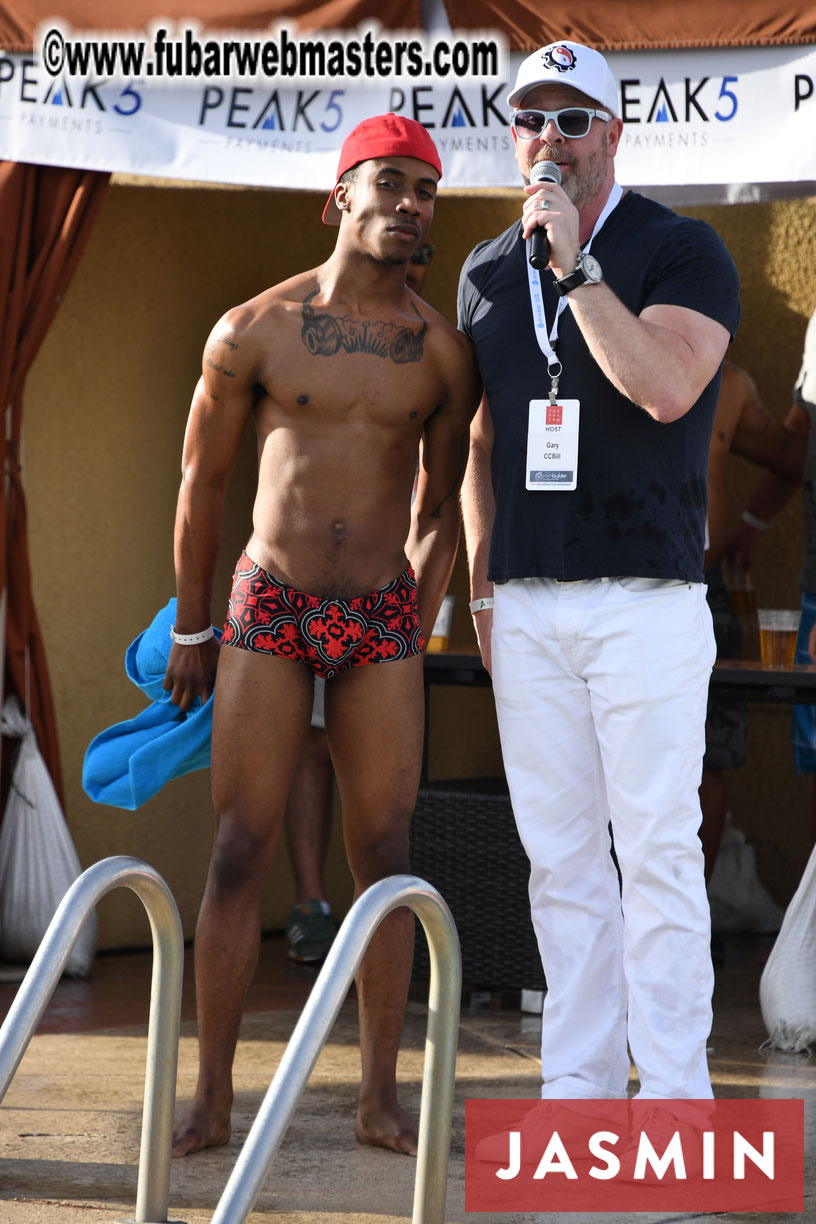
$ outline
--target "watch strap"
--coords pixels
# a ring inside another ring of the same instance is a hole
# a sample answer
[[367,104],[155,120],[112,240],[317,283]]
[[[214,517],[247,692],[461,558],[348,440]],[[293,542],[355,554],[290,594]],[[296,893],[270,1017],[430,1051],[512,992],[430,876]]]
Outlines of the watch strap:
[[560,296],[564,296],[574,289],[587,282],[588,279],[581,266],[560,279],[555,280],[554,284],[556,291]]
[[[577,261],[575,269],[562,278],[555,280],[554,284],[557,292],[560,296],[564,296],[574,289],[586,283],[600,283],[596,277],[586,274],[585,261],[590,258],[586,252],[580,252]],[[593,259],[593,263],[598,262]]]

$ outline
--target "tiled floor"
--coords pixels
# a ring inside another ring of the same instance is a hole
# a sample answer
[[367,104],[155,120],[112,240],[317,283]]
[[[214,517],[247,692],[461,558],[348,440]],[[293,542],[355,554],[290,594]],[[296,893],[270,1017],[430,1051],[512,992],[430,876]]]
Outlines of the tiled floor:
[[[57,1224],[77,1218],[76,1207],[83,1207],[91,1224],[115,1219],[113,1200],[124,1199],[138,1161],[134,1155],[107,1166],[103,1154],[92,1163],[79,1163],[79,1144],[92,1142],[95,1126],[138,1131],[139,1077],[144,1075],[143,1055],[127,1052],[147,1022],[152,958],[150,951],[98,955],[88,981],[61,981],[32,1044],[32,1071],[24,1060],[6,1099],[11,1144],[17,1143],[23,1158],[0,1160],[0,1221],[4,1224]],[[414,1164],[347,1144],[357,1068],[354,1007],[345,1008],[316,1084],[304,1097],[303,1135],[291,1149],[309,1168],[289,1190],[285,1163],[270,1180],[274,1187],[259,1202],[249,1221],[274,1219],[279,1224],[328,1224],[330,1220],[369,1224],[409,1218]],[[728,937],[724,964],[717,969],[710,1065],[717,1097],[797,1097],[805,1100],[806,1137],[805,1218],[816,1218],[816,1059],[760,1050],[766,1036],[758,1004],[758,980],[772,940],[753,937]],[[316,978],[317,970],[289,963],[281,936],[263,940],[259,967],[249,994],[241,1057],[247,1059],[241,1106],[245,1113],[228,1148],[174,1163],[171,1206],[180,1206],[188,1224],[208,1221],[257,1106],[269,1065]],[[478,1095],[530,1096],[535,1092],[540,1024],[537,1016],[519,1012],[516,996],[465,992],[461,1017],[457,1093],[447,1216],[448,1224],[464,1224],[463,1098]],[[110,1090],[120,1071],[115,1044],[122,1041],[122,1063],[134,1057],[135,1108],[122,1124],[119,1111],[94,1097],[81,1127],[65,1112],[62,1061],[100,1058],[96,1095]],[[406,1027],[406,1092],[417,1094],[420,1079],[426,988],[416,984]],[[188,955],[185,977],[179,1095],[190,1093],[194,1079],[192,956]],[[603,1220],[601,1215],[548,1214],[468,1216],[478,1221],[552,1220],[554,1224]],[[612,1217],[617,1221],[738,1220],[740,1215],[654,1213]],[[17,987],[0,976],[0,1016],[5,1014]],[[800,1220],[803,1216],[751,1214],[751,1224]],[[308,1128],[309,1092],[315,1092],[313,1128]],[[37,1111],[51,1109],[50,1091],[59,1108],[37,1120]],[[50,1144],[49,1159],[39,1158],[37,1143]],[[22,1168],[28,1180],[24,1194],[18,1191]],[[339,1139],[329,1141],[336,1114]],[[88,1169],[95,1170],[90,1192]],[[65,1182],[65,1169],[77,1175]]]
[[[63,978],[58,985],[38,1030],[42,1033],[79,1032],[147,1024],[152,970],[152,953],[149,949],[124,952],[97,954],[88,980]],[[279,936],[262,939],[258,968],[250,988],[247,1009],[254,1012],[302,1007],[317,976],[316,968],[296,965],[287,959],[285,939]],[[5,1015],[16,991],[16,982],[26,967],[0,965],[0,1017]],[[195,1011],[192,948],[186,948],[181,1019],[194,1019]]]

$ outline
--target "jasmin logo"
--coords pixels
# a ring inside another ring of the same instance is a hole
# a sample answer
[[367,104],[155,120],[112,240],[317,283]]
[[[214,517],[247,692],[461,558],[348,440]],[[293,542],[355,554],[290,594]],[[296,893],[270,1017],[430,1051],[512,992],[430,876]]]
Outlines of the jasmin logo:
[[[717,1137],[714,1131],[706,1130],[697,1138],[687,1139],[685,1148],[680,1128],[653,1141],[646,1130],[629,1139],[613,1130],[595,1131],[588,1136],[585,1151],[580,1145],[574,1149],[572,1158],[557,1129],[552,1132],[532,1174],[533,1180],[542,1180],[552,1174],[561,1174],[570,1180],[578,1180],[577,1162],[590,1157],[589,1177],[608,1181],[622,1173],[631,1181],[645,1180],[653,1174],[659,1179],[669,1176],[682,1181],[689,1177],[688,1169],[701,1165],[704,1180],[713,1180],[717,1173]],[[728,1145],[734,1178],[741,1180],[746,1176],[746,1160],[750,1161],[768,1177],[773,1179],[775,1168],[774,1131],[763,1131],[761,1150],[757,1150],[739,1131],[734,1131]],[[496,1170],[496,1177],[505,1180],[517,1178],[522,1170],[522,1131],[512,1129],[508,1134],[508,1166]],[[528,1147],[524,1153],[526,1159],[539,1156],[537,1149]],[[614,1152],[623,1150],[623,1160]],[[629,1169],[624,1166],[629,1155]]]
[[544,62],[547,67],[553,68],[562,73],[575,68],[577,62],[577,58],[571,49],[565,45],[560,44],[546,50],[543,55]]
[[731,1212],[804,1210],[804,1109],[802,1100],[569,1100],[547,1101],[467,1100],[466,1105],[466,1211],[596,1211],[609,1212],[666,1211]]

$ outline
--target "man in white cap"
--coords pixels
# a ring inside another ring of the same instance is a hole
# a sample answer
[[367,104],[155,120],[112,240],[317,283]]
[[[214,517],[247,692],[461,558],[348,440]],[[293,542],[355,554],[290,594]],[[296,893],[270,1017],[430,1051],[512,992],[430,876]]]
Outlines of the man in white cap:
[[[472,251],[461,273],[459,325],[473,340],[486,394],[471,430],[471,455],[463,493],[475,625],[485,663],[492,673],[506,771],[520,836],[531,860],[531,907],[547,982],[542,1031],[542,1097],[546,1100],[626,1097],[631,1047],[643,1099],[711,1097],[706,1054],[713,982],[698,803],[708,682],[715,651],[702,577],[708,447],[723,356],[739,321],[738,279],[732,260],[714,230],[617,186],[613,165],[622,132],[615,82],[604,58],[591,48],[567,41],[546,46],[523,61],[509,99],[516,160],[527,187],[521,222]],[[548,247],[540,274],[527,260],[532,238],[543,231]],[[610,823],[622,881],[620,885],[610,847]],[[536,184],[536,165],[555,162]]]
[[[244,999],[257,960],[262,885],[278,839],[291,780],[310,724],[315,675],[326,679],[325,724],[342,803],[345,842],[356,895],[385,876],[408,872],[408,830],[419,780],[424,720],[422,654],[451,574],[459,533],[458,492],[466,458],[468,428],[479,396],[469,342],[405,285],[406,264],[430,227],[441,166],[434,143],[420,123],[390,114],[366,119],[347,136],[323,220],[339,227],[336,247],[327,262],[267,290],[224,316],[210,334],[186,430],[175,532],[177,615],[165,684],[182,710],[209,696],[216,678],[211,761],[216,834],[195,940],[199,1073],[195,1096],[176,1127],[173,1152],[177,1156],[228,1142],[233,1095],[232,1068]],[[403,907],[388,916],[374,935],[357,976],[362,1072],[355,1131],[360,1142],[415,1154],[418,1128],[396,1101],[396,1060],[411,967],[414,916]],[[259,470],[251,534],[237,566],[221,646],[212,638],[210,605],[226,487],[249,418],[258,436]],[[422,457],[413,512],[411,502],[420,442]]]

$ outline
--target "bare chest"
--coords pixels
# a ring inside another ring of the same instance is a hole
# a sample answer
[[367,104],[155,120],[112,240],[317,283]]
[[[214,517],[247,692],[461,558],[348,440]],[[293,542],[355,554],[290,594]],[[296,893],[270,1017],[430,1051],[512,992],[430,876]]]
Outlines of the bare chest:
[[260,392],[280,413],[302,419],[327,413],[347,422],[354,420],[394,424],[421,422],[433,412],[443,396],[443,379],[428,345],[428,323],[418,315],[415,319],[386,317],[357,318],[351,315],[314,309],[307,298],[298,313],[290,312],[276,334],[260,371]]

